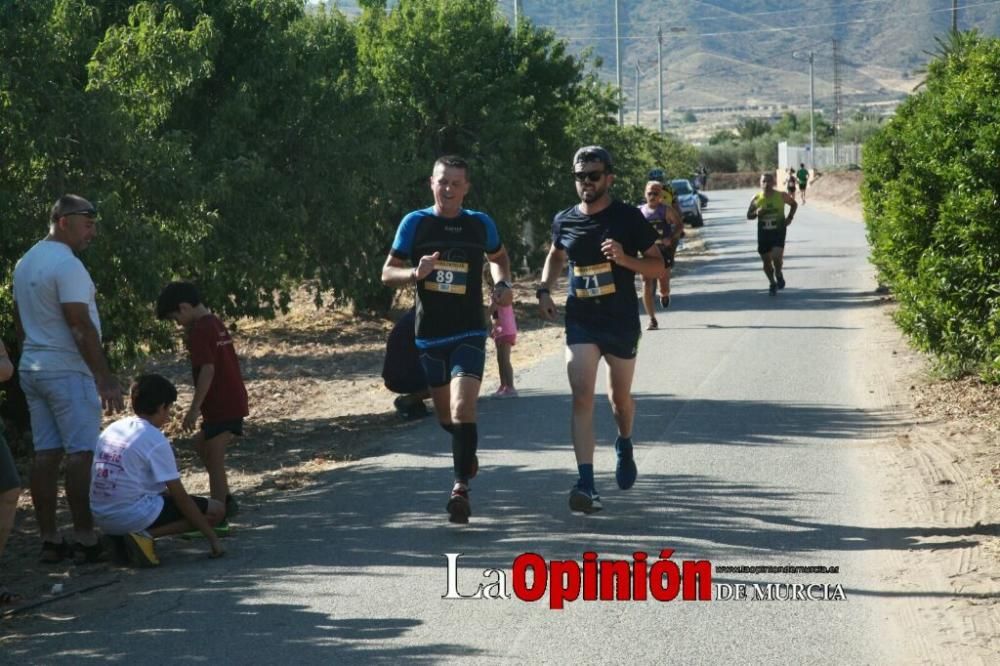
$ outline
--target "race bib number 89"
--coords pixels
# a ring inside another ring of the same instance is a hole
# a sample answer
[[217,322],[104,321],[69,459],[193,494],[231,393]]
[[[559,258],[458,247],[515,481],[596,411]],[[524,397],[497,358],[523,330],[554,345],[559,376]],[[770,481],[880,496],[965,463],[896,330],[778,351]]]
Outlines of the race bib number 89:
[[437,261],[434,270],[424,279],[424,286],[426,290],[459,295],[465,294],[467,289],[469,264],[462,262],[453,262]]
[[610,262],[586,266],[575,266],[573,270],[572,289],[575,296],[579,298],[592,298],[612,294],[616,291],[612,269]]

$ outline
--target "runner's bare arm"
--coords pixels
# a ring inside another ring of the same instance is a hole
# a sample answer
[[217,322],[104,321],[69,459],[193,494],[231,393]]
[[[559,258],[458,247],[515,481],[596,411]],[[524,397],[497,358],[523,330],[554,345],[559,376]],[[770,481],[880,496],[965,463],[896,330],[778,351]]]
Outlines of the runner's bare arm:
[[538,290],[538,302],[541,316],[548,320],[553,320],[557,314],[554,302],[551,297],[551,290],[566,264],[567,258],[566,252],[552,245],[546,258]]
[[684,231],[682,218],[679,212],[673,206],[667,207],[667,219],[672,226],[672,235],[670,241],[671,246],[676,246],[680,238]]
[[665,267],[662,255],[659,248],[655,243],[643,250],[641,258],[633,257],[626,254],[619,243],[611,239],[607,239],[602,246],[605,256],[621,266],[642,275],[646,278],[660,278],[665,271]]
[[433,269],[435,263],[440,256],[439,251],[433,254],[422,256],[417,267],[409,267],[403,259],[388,255],[383,267],[381,278],[384,285],[392,287],[400,287],[415,283],[427,277]]
[[786,217],[785,224],[786,227],[791,224],[793,218],[797,210],[798,205],[795,200],[795,198],[787,193],[782,193],[783,197],[784,203],[790,206],[790,210],[788,216]]

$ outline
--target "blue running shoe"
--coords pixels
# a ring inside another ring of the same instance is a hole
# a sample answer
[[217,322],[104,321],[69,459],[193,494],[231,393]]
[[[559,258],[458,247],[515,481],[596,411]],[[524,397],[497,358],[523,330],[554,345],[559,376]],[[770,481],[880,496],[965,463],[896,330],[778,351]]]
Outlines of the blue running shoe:
[[639,470],[635,465],[635,458],[632,452],[632,442],[619,437],[615,442],[615,451],[618,455],[618,463],[615,467],[615,479],[618,483],[618,487],[623,490],[627,490],[635,485],[635,479],[639,474]]
[[573,487],[570,493],[569,500],[569,505],[572,511],[581,512],[587,514],[598,512],[603,508],[600,497],[595,490],[588,490],[581,487],[579,483]]
[[623,444],[627,441],[619,437],[615,443],[615,448],[617,455],[617,461],[615,474],[617,483],[620,489],[627,490],[633,486],[637,477],[637,468],[634,458],[631,442],[628,441],[627,446]]

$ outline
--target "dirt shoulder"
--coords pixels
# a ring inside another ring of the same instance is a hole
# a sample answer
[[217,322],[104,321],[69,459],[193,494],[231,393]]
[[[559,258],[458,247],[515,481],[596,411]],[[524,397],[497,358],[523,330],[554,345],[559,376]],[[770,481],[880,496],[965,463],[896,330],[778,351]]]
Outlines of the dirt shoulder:
[[[892,519],[926,527],[926,532],[901,559],[901,577],[920,578],[921,588],[945,591],[944,599],[927,596],[917,610],[914,626],[930,627],[934,634],[914,636],[925,658],[936,664],[955,660],[957,654],[982,663],[993,663],[1000,652],[1000,386],[986,384],[974,377],[951,379],[936,374],[932,360],[909,347],[897,328],[888,321],[895,307],[890,294],[883,297],[888,307],[883,352],[893,354],[893,375],[889,386],[898,410],[911,417],[907,431],[889,434],[876,452],[885,472],[886,506],[894,515]],[[809,186],[807,203],[864,223],[859,190],[861,172],[825,174]],[[941,534],[962,536],[964,548],[936,551],[933,545]]]

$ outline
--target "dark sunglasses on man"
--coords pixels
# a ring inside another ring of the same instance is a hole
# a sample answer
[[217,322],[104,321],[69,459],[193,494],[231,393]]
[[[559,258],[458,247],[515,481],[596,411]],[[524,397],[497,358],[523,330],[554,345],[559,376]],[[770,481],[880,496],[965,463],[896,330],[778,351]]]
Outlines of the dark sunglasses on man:
[[573,175],[576,181],[581,183],[588,179],[591,182],[597,182],[605,175],[605,171],[601,170],[597,170],[586,172],[587,171],[574,172]]

